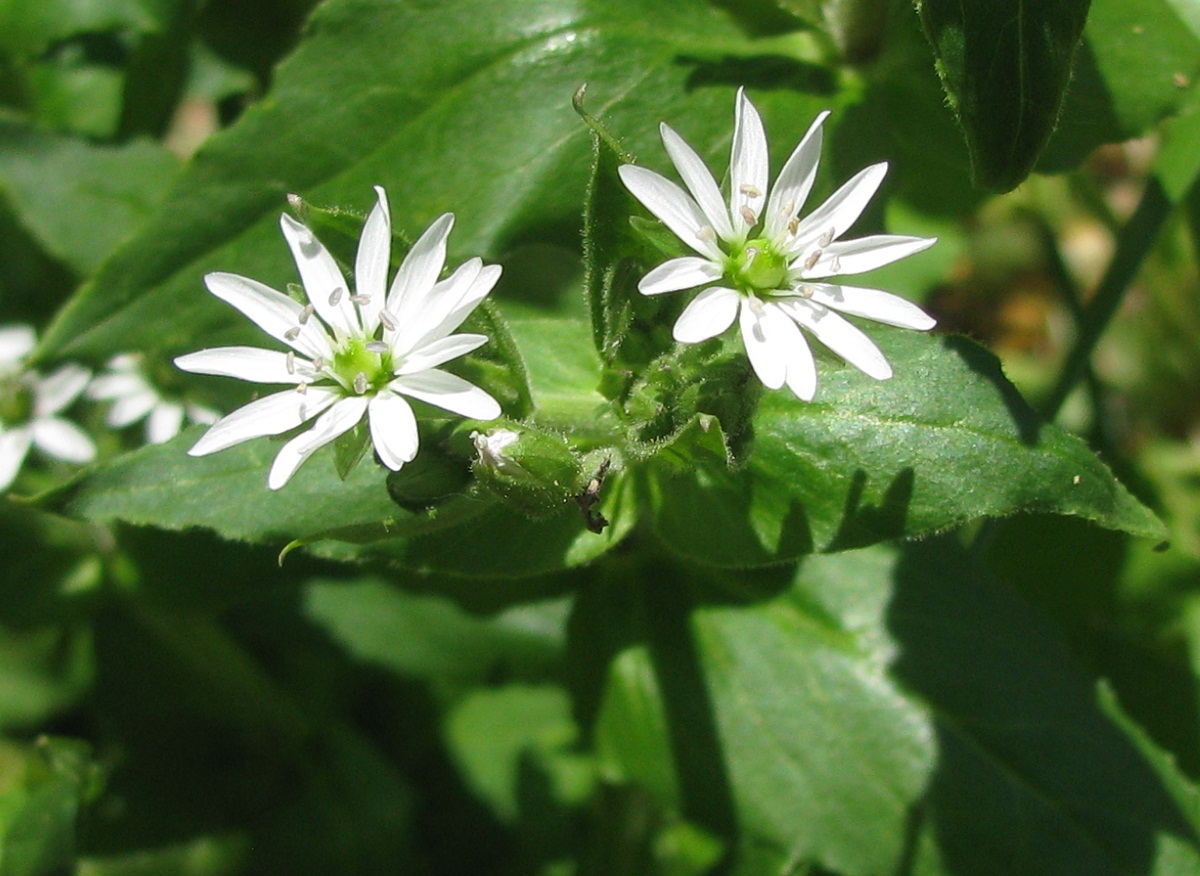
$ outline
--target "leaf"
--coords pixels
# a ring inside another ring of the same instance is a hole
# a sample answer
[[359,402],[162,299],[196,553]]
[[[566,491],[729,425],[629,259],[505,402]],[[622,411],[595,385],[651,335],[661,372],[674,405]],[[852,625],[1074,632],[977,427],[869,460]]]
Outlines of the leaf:
[[73,870],[77,812],[81,804],[91,794],[93,781],[90,746],[78,741],[45,737],[24,753],[6,745],[0,749],[0,873],[4,876],[54,876]]
[[949,101],[962,126],[971,155],[974,180],[977,186],[997,191],[1010,191],[1028,175],[1055,127],[1071,73],[1071,63],[1088,15],[1089,0],[917,0],[917,9],[924,29],[934,49],[937,69]]
[[357,583],[313,581],[305,590],[305,616],[323,628],[355,657],[410,677],[422,678],[437,684],[480,684],[499,673],[531,678],[551,672],[564,643],[565,606],[561,601],[514,607],[488,619],[469,615],[443,597],[405,593],[379,580],[368,579]]
[[1043,424],[1002,375],[995,357],[963,338],[940,338],[881,328],[872,334],[898,371],[890,381],[875,382],[853,369],[821,362],[821,386],[815,403],[801,403],[784,392],[766,393],[756,418],[748,465],[738,470],[706,470],[687,477],[652,466],[650,484],[656,532],[676,551],[698,562],[729,566],[761,565],[783,561],[813,551],[836,551],[887,539],[925,535],[975,518],[1038,511],[1077,516],[1137,535],[1162,540],[1166,534],[1156,517],[1129,494],[1080,439],[1053,425]]
[[[630,149],[657,146],[656,124],[663,118],[678,119],[684,133],[703,142],[728,142],[734,82],[754,72],[750,60],[729,70],[728,59],[753,58],[756,47],[725,14],[703,3],[638,0],[586,0],[567,9],[550,0],[457,0],[435,4],[398,4],[385,0],[333,0],[318,7],[301,45],[277,70],[271,96],[247,111],[233,127],[207,141],[156,216],[80,292],[43,338],[41,353],[99,358],[130,346],[184,352],[206,342],[234,343],[257,336],[235,313],[202,291],[203,273],[228,270],[281,287],[296,276],[276,224],[288,191],[312,201],[364,211],[371,205],[373,183],[389,189],[395,228],[416,236],[443,210],[456,210],[459,222],[449,241],[452,263],[474,255],[495,259],[512,247],[537,242],[578,246],[579,211],[587,176],[587,133],[567,104],[581,82],[589,82],[600,112],[629,137]],[[775,136],[793,144],[828,98],[830,80],[796,61],[773,71],[813,87],[770,94],[761,102]],[[693,75],[722,87],[685,88]],[[354,95],[353,99],[329,100],[331,94]]]
[[1200,75],[1200,34],[1182,19],[1186,13],[1194,23],[1194,4],[1163,0],[1093,0],[1083,41],[1077,53],[1074,74],[1057,130],[1038,163],[1039,172],[1063,171],[1077,166],[1096,146],[1143,135],[1187,100]]
[[[682,793],[683,816],[709,827],[697,812],[719,812],[722,784],[729,812],[720,835],[738,842],[730,871],[741,876],[821,869],[851,876],[899,872],[927,874],[1006,873],[1085,876],[1150,873],[1149,861],[1165,847],[1174,860],[1192,860],[1197,852],[1191,813],[1164,788],[1159,767],[1097,700],[1093,681],[1074,664],[1047,623],[970,561],[953,538],[808,558],[792,580],[738,575],[745,596],[692,604],[688,594],[715,582],[663,572],[653,590],[639,589],[642,608],[629,615],[634,626],[609,633],[644,637],[653,660],[650,685],[626,672],[612,673],[607,697],[615,701],[648,691],[659,699],[642,711],[663,711],[667,740],[624,732],[610,750],[629,779],[660,795],[662,759],[648,756],[667,744]],[[572,630],[604,626],[602,617],[573,618]],[[708,777],[701,788],[687,787],[696,771]]]
[[73,138],[49,134],[24,125],[0,122],[0,191],[20,221],[45,250],[81,276],[89,275],[104,258],[140,225],[166,193],[178,167],[178,161],[163,148],[147,142],[137,142],[118,147],[95,146]]

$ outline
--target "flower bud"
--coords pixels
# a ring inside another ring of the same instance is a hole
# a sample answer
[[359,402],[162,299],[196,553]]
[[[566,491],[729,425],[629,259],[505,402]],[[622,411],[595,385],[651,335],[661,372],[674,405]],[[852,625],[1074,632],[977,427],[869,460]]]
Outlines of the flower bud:
[[542,517],[553,513],[581,492],[585,485],[581,460],[561,435],[536,429],[526,425],[514,423],[471,434],[477,454],[473,469],[478,482],[511,506],[533,517]]

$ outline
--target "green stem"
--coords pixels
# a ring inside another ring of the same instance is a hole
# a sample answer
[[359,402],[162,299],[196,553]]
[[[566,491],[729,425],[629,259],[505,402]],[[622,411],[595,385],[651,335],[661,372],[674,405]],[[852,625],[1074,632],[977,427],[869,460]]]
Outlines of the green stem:
[[1054,420],[1079,379],[1084,373],[1097,344],[1121,303],[1127,290],[1154,244],[1173,207],[1158,179],[1152,177],[1135,212],[1119,237],[1116,252],[1094,298],[1083,312],[1079,335],[1065,360],[1057,382],[1043,407],[1043,414],[1047,420]]

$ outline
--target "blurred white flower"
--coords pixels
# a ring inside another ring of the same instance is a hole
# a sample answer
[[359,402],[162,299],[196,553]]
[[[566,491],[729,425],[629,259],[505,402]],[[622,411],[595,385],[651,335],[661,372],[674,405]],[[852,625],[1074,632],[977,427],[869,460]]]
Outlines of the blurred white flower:
[[0,490],[11,485],[32,447],[48,457],[74,463],[87,463],[95,457],[96,449],[91,439],[80,427],[58,415],[80,395],[90,379],[90,371],[80,366],[68,363],[46,377],[26,366],[24,360],[36,344],[36,334],[29,326],[0,326]]
[[152,384],[144,371],[143,357],[136,353],[125,353],[114,357],[106,364],[107,371],[93,379],[86,390],[87,397],[94,400],[111,402],[105,420],[108,426],[115,429],[124,428],[142,419],[146,420],[145,433],[147,442],[154,444],[164,443],[180,432],[186,420],[193,423],[212,424],[221,416],[218,411],[186,400],[168,398]]
[[281,434],[317,417],[313,428],[289,440],[278,453],[267,478],[270,489],[280,489],[315,450],[335,440],[366,418],[376,453],[389,469],[398,470],[418,452],[417,421],[406,397],[423,401],[468,418],[490,420],[500,415],[500,405],[487,392],[437,366],[470,352],[488,341],[484,334],[452,334],[495,285],[502,269],[473,257],[440,282],[453,215],[444,213],[413,245],[388,289],[391,234],[388,206],[384,189],[376,187],[378,202],[367,219],[360,240],[355,267],[356,293],[351,295],[337,262],[306,226],[284,214],[280,222],[303,282],[308,301],[305,305],[252,279],[225,273],[212,273],[204,278],[210,292],[238,309],[265,331],[292,348],[288,353],[249,347],[207,349],[176,358],[175,365],[189,372],[232,377],[255,383],[292,383],[295,387],[253,401],[216,422],[189,452],[202,456],[260,436]]
[[812,400],[817,384],[815,361],[800,328],[804,328],[848,362],[876,379],[890,378],[892,369],[876,345],[860,330],[834,311],[906,328],[928,330],[936,322],[913,303],[887,292],[828,282],[833,277],[867,272],[930,247],[936,239],[881,234],[850,240],[839,239],[859,217],[887,173],[885,162],[865,168],[804,219],[798,215],[813,186],[821,151],[823,113],[819,115],[786,162],[768,193],[768,146],[761,118],[742,90],[737,92],[728,199],[722,195],[714,178],[697,153],[666,123],[660,127],[663,144],[688,191],[651,170],[624,164],[618,171],[628,190],[698,255],[671,259],[649,272],[639,283],[639,291],[648,296],[703,286],[675,323],[673,335],[680,342],[695,343],[720,335],[738,319],[745,350],[756,373],[766,387],[776,389],[786,384],[799,399]]

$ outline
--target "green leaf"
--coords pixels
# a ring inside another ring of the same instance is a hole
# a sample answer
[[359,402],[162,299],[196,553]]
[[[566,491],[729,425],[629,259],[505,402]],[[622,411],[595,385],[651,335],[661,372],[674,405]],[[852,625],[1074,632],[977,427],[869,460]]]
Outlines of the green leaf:
[[880,328],[872,333],[897,369],[891,381],[876,382],[849,367],[820,362],[821,383],[816,402],[803,404],[784,392],[766,393],[754,423],[754,440],[746,467],[734,470],[706,470],[684,477],[664,467],[651,467],[650,485],[657,532],[675,551],[701,562],[729,566],[764,565],[816,551],[842,550],[882,540],[929,534],[978,517],[1040,511],[1084,517],[1102,526],[1160,540],[1166,536],[1162,524],[1127,492],[1081,440],[1054,425],[1043,424],[1007,381],[993,356],[964,338],[942,338]]
[[[1190,795],[1179,797],[1164,787],[1161,766],[1096,697],[1094,682],[1073,663],[1048,623],[970,561],[952,538],[899,547],[881,547],[807,559],[792,580],[738,575],[745,600],[691,604],[689,594],[705,584],[693,573],[687,581],[657,566],[656,588],[639,590],[643,608],[610,635],[645,637],[653,665],[639,673],[613,671],[603,706],[654,696],[639,712],[665,714],[666,738],[638,738],[655,724],[643,719],[608,749],[626,780],[639,781],[648,792],[663,795],[662,748],[667,745],[683,797],[678,804],[684,817],[711,829],[723,805],[731,808],[718,835],[738,841],[732,872],[741,876],[820,869],[853,876],[899,872],[927,874],[1004,873],[1089,876],[1151,872],[1149,862],[1165,848],[1172,861],[1192,861],[1197,854]],[[572,629],[603,627],[603,606],[594,601],[588,617],[573,618]]]
[[974,180],[978,186],[997,191],[1010,191],[1028,175],[1056,125],[1071,73],[1071,63],[1087,17],[1090,0],[917,0],[917,11],[934,50],[937,69],[947,95],[963,129],[971,155]]
[[346,480],[352,473],[362,459],[371,443],[369,428],[365,422],[361,422],[333,442],[334,459],[335,469],[342,480]]
[[1143,135],[1188,99],[1200,74],[1200,34],[1184,21],[1185,14],[1195,21],[1194,4],[1172,0],[1093,0],[1083,41],[1077,54],[1074,73],[1057,129],[1039,162],[1038,171],[1051,172],[1074,168],[1098,145]]
[[405,593],[379,580],[369,579],[354,583],[315,581],[305,590],[305,616],[323,628],[354,657],[407,676],[424,679],[437,684],[480,684],[499,673],[531,678],[550,673],[564,644],[565,606],[561,601],[514,607],[488,619],[469,615],[443,597]]
[[91,795],[95,781],[90,760],[90,746],[75,740],[44,738],[27,751],[20,751],[6,744],[0,748],[0,873],[4,876],[53,876],[74,870],[76,819],[80,805]]
[[497,689],[480,689],[466,696],[452,711],[447,722],[446,733],[450,749],[468,783],[504,822],[515,821],[540,783],[551,786],[541,792],[561,801],[579,802],[590,789],[591,772],[586,762],[568,752],[579,733],[571,717],[569,700],[562,688],[547,686],[510,685]]
[[45,250],[81,276],[89,275],[117,245],[126,239],[161,201],[178,168],[178,161],[167,150],[147,142],[137,142],[118,147],[95,146],[73,138],[53,135],[19,124],[0,122],[0,191],[19,220]]
[[[318,203],[364,210],[371,204],[373,183],[386,186],[392,203],[394,227],[417,235],[443,210],[456,210],[459,222],[449,241],[452,263],[474,255],[495,259],[513,247],[534,242],[578,246],[579,210],[587,178],[587,129],[569,109],[570,96],[586,80],[605,119],[628,136],[630,148],[661,154],[655,126],[663,118],[675,120],[684,134],[721,152],[728,141],[734,81],[724,64],[731,58],[752,58],[755,46],[722,11],[690,0],[586,0],[567,9],[550,0],[457,0],[435,4],[397,4],[388,0],[331,0],[317,8],[302,44],[276,71],[273,92],[230,128],[207,141],[156,216],[81,291],[43,338],[42,356],[57,353],[99,358],[130,346],[184,352],[205,342],[246,342],[258,335],[239,315],[204,292],[201,280],[207,270],[232,271],[280,287],[296,277],[277,225],[288,191]],[[776,138],[789,150],[827,98],[806,90],[770,92],[761,103]],[[782,72],[799,77],[817,73],[788,59]],[[692,88],[686,85],[697,74],[722,87]],[[329,100],[331,94],[354,95],[353,99]]]

